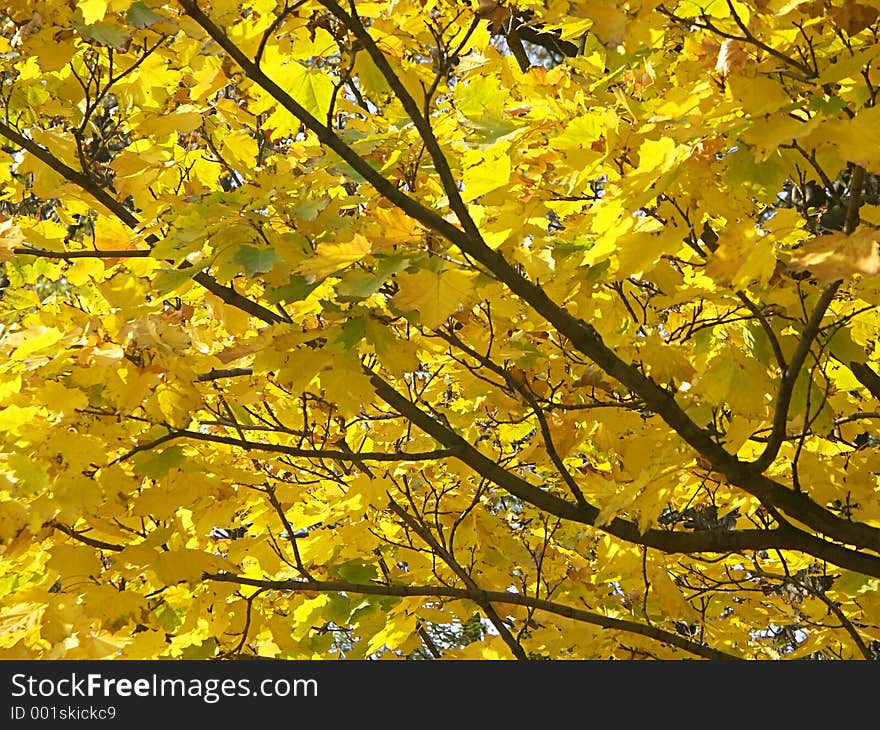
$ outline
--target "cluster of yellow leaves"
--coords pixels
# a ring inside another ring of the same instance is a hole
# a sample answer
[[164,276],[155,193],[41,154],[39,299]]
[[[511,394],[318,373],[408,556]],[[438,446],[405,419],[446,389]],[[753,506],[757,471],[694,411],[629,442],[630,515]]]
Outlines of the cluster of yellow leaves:
[[[739,554],[711,562],[639,548],[598,529],[624,517],[642,532],[728,514],[758,521],[762,506],[711,471],[626,389],[577,356],[544,319],[468,256],[382,197],[278,101],[276,92],[241,71],[182,7],[141,0],[84,0],[75,4],[7,2],[0,37],[9,75],[0,93],[19,130],[124,206],[109,208],[30,151],[14,151],[0,164],[0,256],[7,281],[0,310],[0,658],[204,658],[242,649],[280,658],[401,656],[424,650],[424,630],[449,644],[448,657],[508,658],[503,639],[468,622],[479,606],[471,601],[257,588],[204,577],[229,572],[257,582],[304,578],[353,584],[462,585],[459,573],[388,508],[391,498],[413,511],[481,588],[589,606],[599,616],[660,624],[672,633],[699,620],[705,642],[740,656],[775,656],[767,627],[823,620],[821,599],[761,590],[759,570]],[[796,348],[803,313],[823,282],[846,280],[832,314],[843,323],[827,346],[835,362],[802,375],[793,388],[791,428],[812,427],[809,439],[784,444],[770,474],[788,484],[796,457],[804,490],[824,506],[846,502],[859,520],[880,520],[874,452],[846,448],[862,431],[822,438],[869,407],[847,363],[875,358],[878,257],[875,213],[865,207],[862,229],[819,235],[809,210],[773,208],[784,179],[800,180],[808,162],[833,177],[853,163],[878,170],[876,88],[876,4],[758,3],[516,3],[580,52],[559,62],[534,47],[535,64],[524,72],[492,34],[500,6],[480,11],[449,0],[423,2],[358,3],[373,39],[427,121],[481,238],[574,315],[590,322],[619,357],[674,393],[686,414],[742,458],[755,458],[771,424],[779,373],[768,329],[787,359]],[[278,20],[282,5],[267,0],[239,5],[217,1],[202,8],[267,77],[412,200],[452,221],[450,194],[406,109],[374,60],[313,0]],[[377,374],[495,463],[554,497],[573,498],[559,465],[598,512],[594,527],[555,519],[483,479],[384,403],[365,369]],[[668,645],[516,605],[504,605],[531,655],[553,657],[682,656]],[[834,585],[841,610],[880,641],[874,584]],[[767,576],[809,569],[809,555],[761,556]],[[815,624],[794,657],[842,641],[841,631]],[[150,256],[73,259],[12,253],[144,252]],[[438,74],[437,29],[458,64]],[[417,460],[358,460],[354,453],[424,455]],[[272,324],[235,305],[237,295],[258,303]],[[805,34],[817,67],[798,69]],[[763,321],[743,306],[743,296],[760,303]],[[212,294],[196,281],[200,271],[215,278]]]

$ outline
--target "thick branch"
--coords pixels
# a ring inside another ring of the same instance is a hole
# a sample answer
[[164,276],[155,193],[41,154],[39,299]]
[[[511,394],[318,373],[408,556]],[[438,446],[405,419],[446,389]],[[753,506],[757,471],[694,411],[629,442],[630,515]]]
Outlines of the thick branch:
[[[795,384],[821,327],[821,322],[824,317],[843,281],[837,280],[826,286],[814,308],[802,333],[794,354],[783,375],[776,401],[772,431],[764,451],[752,465],[755,471],[762,472],[773,463],[785,438],[789,410]],[[858,225],[861,192],[864,184],[865,169],[857,165],[853,171],[850,186],[850,198],[844,226],[844,233],[850,235]]]
[[228,369],[213,369],[207,372],[199,374],[196,379],[199,382],[207,382],[225,378],[248,376],[253,374],[252,368],[230,368]]
[[406,88],[356,13],[355,3],[351,1],[351,14],[346,13],[334,0],[318,0],[347,27],[364,46],[369,55],[404,108],[420,135],[439,175],[451,209],[455,214],[465,232],[474,241],[482,242],[482,237],[460,194],[458,184],[452,172],[430,124],[429,117],[422,114],[418,104]]
[[181,0],[181,4],[185,10],[242,69],[247,77],[266,91],[284,108],[315,134],[319,141],[335,153],[356,172],[367,181],[384,197],[414,219],[460,247],[468,245],[469,236],[439,215],[408,196],[347,145],[344,141],[297,102],[270,78],[238,48],[232,40],[209,18],[205,15],[193,0]]
[[[615,518],[600,527],[603,531],[631,543],[655,548],[667,553],[683,553],[706,552],[722,553],[753,549],[786,549],[799,550],[822,560],[866,574],[880,577],[880,557],[860,553],[826,541],[791,527],[782,527],[772,530],[707,531],[689,533],[650,529],[642,533],[636,524],[619,518]],[[600,510],[592,504],[579,505],[571,503],[533,485],[490,460],[455,432],[426,413],[377,375],[372,373],[371,380],[378,396],[411,422],[451,450],[454,456],[483,477],[536,508],[564,519],[595,526]],[[786,490],[795,499],[809,502],[802,495]],[[754,477],[756,489],[760,479],[769,480],[759,475]],[[866,528],[853,523],[845,523],[855,528]]]
[[850,184],[850,197],[847,209],[844,225],[844,233],[848,235],[854,232],[859,222],[859,211],[861,207],[861,194],[864,186],[865,176],[865,168],[857,164],[852,173]]
[[869,392],[876,398],[880,399],[880,376],[867,364],[851,361],[848,366],[859,382],[868,389]]
[[59,259],[63,260],[85,258],[99,258],[103,259],[122,258],[143,258],[150,257],[151,252],[145,249],[131,250],[55,251],[32,247],[20,247],[12,249],[12,253],[18,255],[32,256],[40,258]]

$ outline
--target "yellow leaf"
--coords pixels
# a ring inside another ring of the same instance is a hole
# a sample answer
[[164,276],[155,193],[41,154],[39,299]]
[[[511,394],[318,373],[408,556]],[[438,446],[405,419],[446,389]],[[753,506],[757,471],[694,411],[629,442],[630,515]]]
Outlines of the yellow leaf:
[[58,413],[72,414],[78,409],[85,408],[88,404],[88,398],[83,392],[77,389],[70,389],[57,382],[49,382],[37,392],[37,397],[43,402],[50,404],[53,410]]
[[94,548],[83,545],[73,545],[61,544],[53,547],[50,551],[51,557],[47,564],[47,568],[57,571],[63,580],[70,578],[85,582],[92,576],[97,576],[101,574],[103,568],[99,552]]
[[842,160],[848,160],[872,171],[880,161],[880,151],[875,144],[866,144],[866,140],[873,138],[880,123],[880,106],[863,109],[852,119],[846,118],[833,120],[819,126],[809,141],[815,144],[829,144],[836,148],[837,156]]
[[[406,243],[419,239],[421,232],[420,225],[398,208],[378,208],[374,213],[373,218],[378,224],[379,234],[384,245]],[[377,246],[374,250],[378,250]]]
[[681,591],[670,577],[665,567],[659,567],[650,574],[650,593],[648,606],[650,612],[653,598],[666,616],[670,618],[683,619],[693,618],[695,614],[694,610],[684,598]]
[[[305,349],[296,351],[289,356],[285,365],[278,370],[276,381],[293,392],[300,392],[307,389],[312,380],[322,371],[331,367],[329,354],[323,349],[314,350]],[[258,356],[258,363],[263,361],[262,357]]]
[[13,404],[4,409],[0,410],[0,432],[10,432],[14,434],[20,433],[23,426],[28,425],[33,423],[35,418],[40,411],[39,407],[31,406],[23,407]]
[[831,281],[848,278],[858,274],[873,276],[880,273],[880,254],[878,250],[877,232],[866,227],[848,236],[842,233],[837,233],[821,236],[808,242],[792,256],[791,265],[795,270],[808,270],[811,275],[822,281]]
[[15,224],[12,219],[4,215],[0,215],[0,261],[7,261],[13,255],[12,250],[23,243],[24,238],[24,234],[18,225]]
[[749,220],[741,225],[729,226],[720,234],[716,249],[712,254],[706,268],[706,274],[721,284],[735,288],[744,288],[755,282],[766,284],[774,272],[776,264],[775,248],[770,236],[762,236]]
[[757,116],[772,112],[791,102],[789,95],[778,81],[764,76],[758,76],[754,78],[748,78],[738,75],[734,75],[728,80],[727,84],[733,97],[747,114]]
[[[308,112],[323,122],[326,117],[335,85],[326,74],[317,68],[308,68],[297,62],[275,44],[271,44],[266,47],[261,66],[268,76],[281,81],[285,91]],[[279,104],[271,115],[266,119],[265,124],[268,129],[293,130],[298,128],[300,122]]]
[[0,611],[0,647],[10,648],[25,637],[38,633],[46,606],[30,601],[11,606],[5,607]]
[[620,485],[616,494],[602,506],[595,522],[596,527],[600,527],[609,523],[620,513],[628,508],[638,496],[649,480],[651,474],[647,471],[641,471],[636,479],[624,485]]
[[15,349],[11,359],[16,360],[24,360],[30,356],[47,350],[55,345],[64,337],[63,333],[55,327],[48,327],[41,325],[37,325],[25,331],[26,336],[22,344]]
[[356,354],[352,351],[345,351],[336,355],[333,359],[333,368],[320,377],[322,384],[327,391],[328,399],[332,400],[338,407],[343,415],[351,415],[359,413],[361,408],[374,400],[375,396],[374,390],[370,381],[363,371]]
[[388,505],[388,492],[394,490],[394,484],[390,480],[381,478],[373,478],[363,473],[350,482],[344,499],[336,507],[335,511],[342,515],[346,515],[353,519],[359,519],[370,508],[381,510]]
[[26,243],[33,247],[53,251],[64,251],[64,242],[67,235],[66,226],[51,220],[43,220],[38,222],[28,221],[23,223],[23,227],[20,229]]
[[290,632],[291,637],[297,640],[305,638],[310,632],[317,619],[320,615],[322,610],[330,601],[330,597],[325,593],[314,598],[306,600],[302,603],[293,611]]
[[162,552],[157,554],[152,566],[158,578],[167,585],[173,585],[179,582],[195,583],[201,581],[204,573],[215,573],[223,571],[235,571],[235,567],[221,557],[198,550],[192,549],[181,549]]
[[469,152],[464,157],[463,164],[468,165],[463,172],[464,199],[468,203],[489,192],[508,186],[510,180],[512,165],[508,151],[509,144],[499,143],[486,150]]
[[77,6],[82,13],[85,25],[91,25],[104,19],[107,10],[108,0],[78,0]]
[[365,321],[365,333],[368,340],[373,346],[383,366],[391,372],[398,375],[417,370],[419,366],[418,347],[414,341],[398,338],[388,325],[382,323],[369,316]]
[[160,137],[172,134],[190,132],[198,128],[202,122],[202,114],[196,111],[187,111],[183,108],[179,108],[172,113],[147,117],[139,122],[133,122],[133,127],[140,134]]
[[168,647],[168,641],[166,637],[166,632],[162,630],[146,630],[133,634],[131,642],[127,645],[125,654],[127,658],[136,659],[155,659],[166,651]]
[[313,276],[320,279],[343,269],[370,254],[372,249],[370,241],[360,234],[355,234],[351,240],[343,243],[322,243],[317,246],[315,256],[307,260],[296,269],[297,273],[308,276]]
[[79,259],[65,272],[65,277],[69,283],[75,286],[80,286],[91,278],[98,280],[101,279],[105,270],[105,264],[99,259]]
[[0,501],[0,542],[6,543],[24,530],[28,523],[29,509],[26,505],[18,501],[7,500],[5,501]]
[[620,238],[619,243],[617,276],[621,278],[632,276],[639,276],[652,270],[663,254],[677,252],[681,247],[684,236],[674,225],[669,225],[657,232],[647,232],[643,230],[634,231]]
[[705,371],[694,379],[694,392],[699,393],[711,405],[729,404],[735,412],[743,416],[754,416],[763,415],[767,402],[759,395],[767,392],[770,386],[769,377],[764,366],[755,359],[744,355],[740,351],[729,348],[712,359]]
[[201,399],[198,393],[178,383],[172,383],[158,387],[156,399],[159,411],[167,422],[174,426],[185,427],[191,422],[193,413],[201,404]]
[[415,614],[404,615],[398,614],[390,618],[381,631],[371,637],[366,651],[368,655],[375,652],[384,646],[391,650],[395,649],[412,636],[416,629],[417,618]]
[[399,289],[393,300],[396,306],[403,311],[415,311],[418,315],[418,320],[424,327],[432,329],[438,326],[452,314],[467,305],[474,295],[473,282],[477,273],[453,269],[436,273],[425,270],[409,275],[400,277],[398,281]]

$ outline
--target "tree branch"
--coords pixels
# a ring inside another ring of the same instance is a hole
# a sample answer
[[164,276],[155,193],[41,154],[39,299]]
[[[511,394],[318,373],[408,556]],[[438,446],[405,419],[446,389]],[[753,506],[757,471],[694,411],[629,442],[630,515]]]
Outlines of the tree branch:
[[47,525],[86,545],[99,549],[113,551],[117,552],[123,550],[124,546],[91,538],[81,532],[77,532],[71,527],[56,520],[51,520]]
[[773,463],[785,438],[788,413],[796,382],[805,361],[820,330],[822,320],[834,299],[843,280],[839,280],[826,285],[803,330],[795,352],[783,374],[776,399],[772,431],[764,450],[758,458],[748,466],[757,473],[763,472]]
[[144,258],[152,256],[148,249],[130,250],[54,251],[33,247],[17,247],[12,250],[12,254],[43,258],[68,260],[69,259],[94,258],[106,259],[121,258]]
[[[70,167],[54,156],[50,151],[22,135],[0,120],[0,134],[24,149],[41,161],[66,180],[76,185],[96,199],[109,213],[116,217],[132,230],[139,226],[139,221],[126,207],[98,185],[91,177]],[[272,311],[243,296],[230,287],[221,284],[205,271],[200,271],[192,279],[225,302],[267,323],[276,323],[284,321],[281,317]],[[146,237],[147,244],[155,243],[160,239],[153,235]],[[55,258],[78,258],[75,251]],[[193,265],[185,260],[178,268],[187,268]],[[138,251],[129,255],[140,257],[144,255]],[[23,252],[32,255],[28,249]]]
[[150,442],[139,445],[112,461],[110,465],[122,462],[141,452],[151,450],[172,440],[182,439],[227,445],[244,449],[248,451],[259,451],[282,454],[293,457],[313,459],[324,459],[357,463],[365,460],[381,462],[414,462],[441,459],[453,455],[453,449],[442,449],[426,452],[360,452],[319,449],[305,449],[270,443],[251,441],[245,439],[200,432],[183,429],[170,432]]
[[473,241],[483,243],[483,239],[460,194],[458,184],[452,172],[431,126],[429,117],[422,114],[418,104],[398,77],[357,14],[354,1],[350,3],[351,14],[346,13],[334,0],[320,0],[318,1],[343,23],[363,45],[369,55],[404,108],[420,135],[439,175],[451,209],[469,238]]
[[451,553],[442,546],[426,527],[397,504],[394,500],[390,499],[389,508],[430,547],[434,554],[440,557],[464,583],[469,592],[473,596],[514,656],[520,660],[528,660],[528,656],[518,641],[512,634],[489,600],[484,598],[485,593],[462,566],[458,562]]
[[[751,465],[755,471],[762,472],[773,463],[785,438],[788,413],[795,384],[805,361],[821,328],[821,322],[843,282],[842,278],[827,285],[820,296],[804,328],[794,354],[783,375],[776,401],[772,431],[764,451]],[[846,235],[852,234],[858,225],[861,193],[864,185],[865,171],[863,167],[856,165],[853,171],[850,186],[850,198],[845,218],[844,231]]]
[[[864,554],[824,540],[792,527],[784,526],[771,530],[704,531],[689,533],[650,529],[642,533],[636,524],[619,518],[615,518],[600,527],[603,531],[628,542],[658,549],[666,553],[714,552],[721,553],[752,549],[761,550],[774,548],[799,550],[822,560],[866,574],[880,577],[880,557]],[[571,503],[533,485],[490,460],[455,432],[430,416],[377,375],[372,373],[371,379],[377,395],[412,423],[451,450],[453,456],[485,478],[525,502],[543,511],[564,519],[594,526],[600,510],[592,504],[579,505]],[[854,538],[865,537],[861,530],[874,531],[872,528],[830,516],[851,529]],[[784,490],[799,504],[810,500],[789,490]],[[760,480],[770,481],[758,474],[752,477],[755,490],[760,492]],[[854,540],[850,544],[861,544]]]
[[441,586],[399,585],[391,584],[362,584],[343,581],[308,581],[286,580],[276,581],[255,579],[227,573],[203,575],[208,580],[292,592],[342,592],[356,594],[385,596],[450,598],[529,607],[607,629],[626,632],[650,638],[703,658],[715,660],[731,660],[740,658],[728,653],[690,641],[679,635],[633,621],[614,618],[523,594],[497,591],[479,591]]

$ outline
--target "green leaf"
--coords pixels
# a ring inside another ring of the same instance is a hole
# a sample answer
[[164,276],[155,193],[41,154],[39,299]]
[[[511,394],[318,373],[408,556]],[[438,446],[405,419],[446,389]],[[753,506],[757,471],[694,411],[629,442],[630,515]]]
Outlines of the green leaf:
[[307,298],[311,293],[320,283],[319,281],[309,282],[305,276],[297,275],[290,275],[288,284],[268,291],[264,295],[265,299],[271,303],[276,304],[282,302],[292,302],[301,301]]
[[170,269],[160,271],[156,278],[156,282],[154,286],[155,291],[158,296],[164,297],[189,283],[193,277],[197,275],[200,270],[196,267],[189,267],[182,269]]
[[355,583],[367,583],[378,576],[375,566],[371,564],[366,564],[357,560],[351,560],[333,568],[332,571],[337,577]]
[[345,350],[351,350],[363,339],[366,333],[365,323],[363,318],[360,317],[347,320],[338,331],[338,333],[332,340],[332,344],[340,347]]
[[126,17],[128,21],[136,28],[143,29],[165,19],[155,12],[142,2],[138,1],[133,4],[127,12]]
[[729,182],[735,186],[741,186],[754,194],[765,198],[775,194],[782,186],[786,173],[782,167],[768,160],[760,163],[756,162],[753,153],[745,144],[741,144],[737,150],[728,154],[726,158]]
[[138,453],[132,459],[135,473],[144,476],[154,479],[160,478],[166,474],[173,468],[180,466],[186,461],[182,446],[172,446],[160,452],[150,451]]
[[182,623],[185,617],[185,611],[172,608],[168,603],[162,602],[153,612],[155,616],[162,628],[169,632],[174,632]]
[[336,288],[338,296],[344,301],[354,301],[364,299],[375,293],[391,276],[404,270],[410,261],[406,255],[397,254],[379,258],[376,272],[367,272],[355,269],[346,272]]
[[180,659],[185,660],[203,660],[208,659],[214,656],[216,652],[218,644],[216,638],[211,637],[198,644],[190,645],[181,651]]
[[299,83],[292,87],[292,96],[308,111],[319,119],[323,119],[327,114],[334,89],[334,85],[327,75],[322,72],[310,69],[300,78]]
[[246,275],[250,277],[258,273],[264,273],[270,271],[278,259],[277,253],[272,248],[260,248],[248,245],[242,245],[238,249],[233,259],[237,263],[241,264],[244,267]]
[[756,358],[765,365],[769,365],[771,353],[770,343],[766,333],[760,325],[751,324],[743,328],[743,335],[745,344]]
[[853,361],[861,361],[865,356],[865,351],[864,347],[860,347],[853,342],[850,330],[847,328],[841,328],[835,332],[829,340],[829,344],[830,350],[834,357],[842,362],[847,363]]
[[120,50],[125,50],[131,41],[131,35],[126,29],[121,27],[104,23],[98,23],[91,25],[80,25],[74,21],[72,25],[85,40],[91,41],[100,45],[108,46]]
[[606,259],[590,267],[586,278],[589,283],[595,283],[603,279],[610,266],[611,260]]

